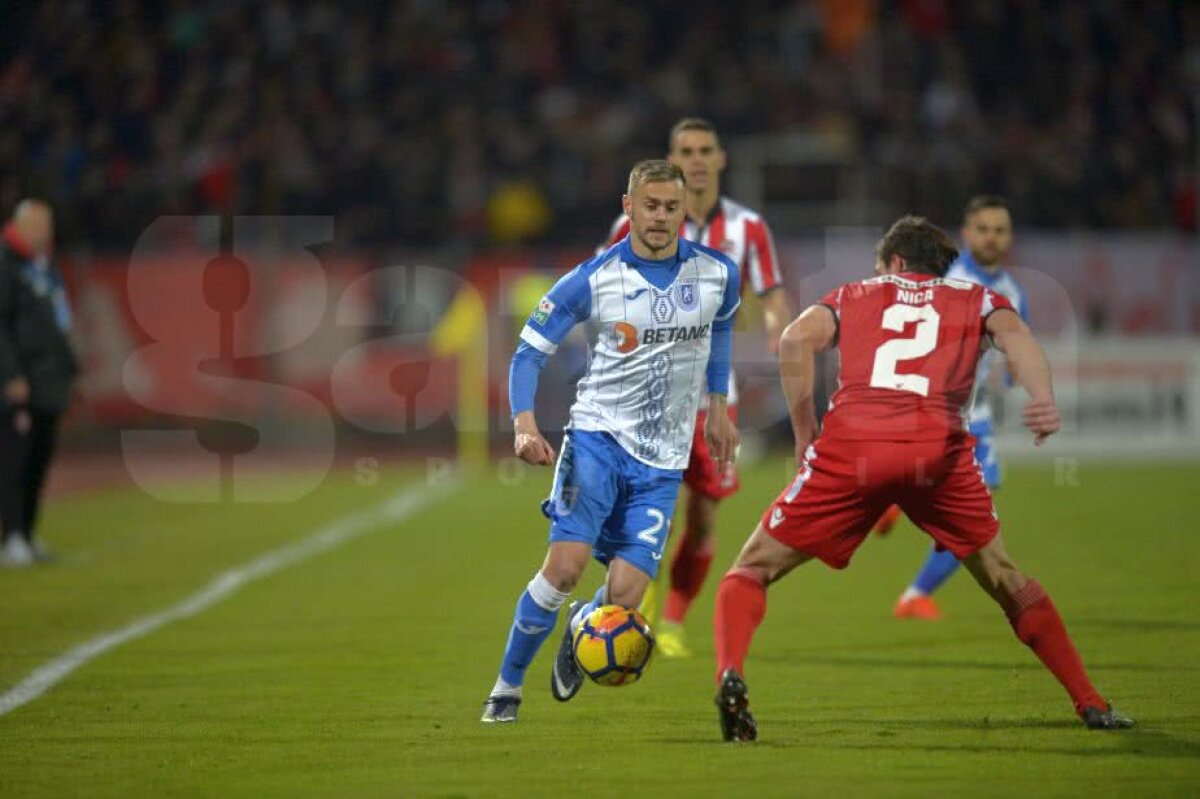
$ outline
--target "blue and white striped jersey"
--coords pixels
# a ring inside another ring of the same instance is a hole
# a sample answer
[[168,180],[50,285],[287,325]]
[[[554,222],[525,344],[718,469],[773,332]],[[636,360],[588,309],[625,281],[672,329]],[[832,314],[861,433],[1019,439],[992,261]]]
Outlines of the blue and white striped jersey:
[[[968,250],[964,249],[949,268],[945,277],[963,280],[984,286],[1008,299],[1023,319],[1028,320],[1028,308],[1025,293],[1009,272],[1003,269],[985,270],[976,263]],[[991,398],[986,387],[988,375],[1002,356],[997,350],[989,349],[981,357],[977,366],[973,401],[968,418],[969,424],[990,423],[992,418]]]
[[[575,403],[571,406],[569,428],[608,432],[634,458],[655,468],[682,469],[687,465],[699,401],[707,391],[727,393],[733,317],[740,303],[739,268],[723,253],[681,239],[676,257],[652,262],[636,256],[627,237],[562,277],[539,304],[520,334],[523,343],[549,356],[575,325],[591,319],[597,332],[586,373],[578,384]],[[530,397],[513,401],[515,413],[531,402]]]

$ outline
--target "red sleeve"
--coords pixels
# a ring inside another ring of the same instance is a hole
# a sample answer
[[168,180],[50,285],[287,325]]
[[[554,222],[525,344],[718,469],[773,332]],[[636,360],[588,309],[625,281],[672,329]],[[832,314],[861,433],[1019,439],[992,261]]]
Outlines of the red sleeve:
[[829,308],[833,313],[836,327],[834,337],[834,343],[840,341],[840,334],[842,311],[842,302],[845,285],[836,288],[831,291],[818,300],[817,304]]
[[755,294],[761,295],[781,285],[782,281],[775,246],[769,229],[762,217],[748,220],[744,223],[747,248],[745,259],[750,285]]
[[982,288],[982,296],[980,317],[981,333],[986,333],[986,320],[992,313],[998,310],[1010,310],[1016,312],[1018,311],[1007,298],[1003,295],[986,288]]
[[607,239],[604,244],[597,248],[597,254],[598,254],[619,242],[629,234],[631,227],[630,221],[626,215],[622,214],[616,219],[611,228]]
[[816,304],[825,306],[829,308],[840,321],[841,314],[841,305],[844,286],[839,286],[822,297]]

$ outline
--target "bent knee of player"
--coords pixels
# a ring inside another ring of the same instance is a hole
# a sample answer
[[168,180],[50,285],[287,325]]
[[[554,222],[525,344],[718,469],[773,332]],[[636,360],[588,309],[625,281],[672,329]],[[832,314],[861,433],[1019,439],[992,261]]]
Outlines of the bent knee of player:
[[570,593],[578,583],[586,567],[590,553],[590,546],[571,543],[566,545],[556,544],[552,545],[541,570],[543,577],[557,590],[564,593]]
[[965,559],[964,563],[983,588],[997,600],[1003,600],[1011,597],[1025,586],[1029,579],[1017,566],[1004,548],[998,536],[990,544]]
[[580,580],[581,573],[576,573],[567,569],[555,569],[548,566],[543,568],[542,573],[546,580],[558,591],[564,593],[571,593]]
[[621,558],[615,558],[610,566],[607,578],[607,601],[611,603],[631,607],[636,607],[640,605],[651,579],[649,575],[631,563]]
[[607,601],[612,604],[622,605],[628,607],[639,607],[649,584],[649,577],[645,580],[639,582],[627,581],[615,587],[610,584],[607,596]]
[[780,543],[767,534],[760,524],[742,549],[730,573],[738,573],[758,580],[765,585],[769,584],[780,578],[794,567],[797,553],[785,545]]

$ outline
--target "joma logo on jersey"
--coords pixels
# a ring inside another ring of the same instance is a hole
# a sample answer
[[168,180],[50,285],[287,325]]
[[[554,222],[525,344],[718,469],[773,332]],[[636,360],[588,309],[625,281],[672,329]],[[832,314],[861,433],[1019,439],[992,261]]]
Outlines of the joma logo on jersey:
[[644,330],[642,336],[642,343],[648,345],[690,341],[706,337],[709,333],[710,324],[702,325],[666,327]]

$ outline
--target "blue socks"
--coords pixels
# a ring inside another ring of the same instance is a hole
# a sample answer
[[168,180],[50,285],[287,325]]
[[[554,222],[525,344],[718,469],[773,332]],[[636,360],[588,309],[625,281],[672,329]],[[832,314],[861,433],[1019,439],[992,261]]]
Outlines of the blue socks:
[[541,646],[555,626],[558,610],[569,595],[556,590],[539,572],[529,584],[517,603],[500,670],[500,678],[507,688],[518,689],[523,683],[526,670]]
[[602,583],[590,601],[579,608],[573,618],[568,620],[568,624],[573,624],[576,619],[582,619],[599,607],[606,604],[606,597],[607,587],[606,583]]
[[938,551],[935,546],[930,552],[912,584],[912,588],[925,595],[930,595],[958,569],[959,561],[950,551]]

